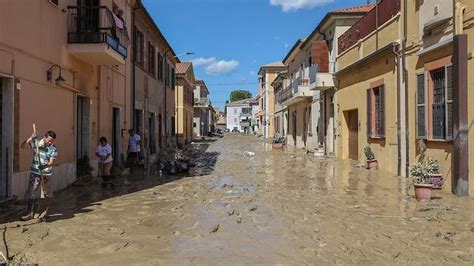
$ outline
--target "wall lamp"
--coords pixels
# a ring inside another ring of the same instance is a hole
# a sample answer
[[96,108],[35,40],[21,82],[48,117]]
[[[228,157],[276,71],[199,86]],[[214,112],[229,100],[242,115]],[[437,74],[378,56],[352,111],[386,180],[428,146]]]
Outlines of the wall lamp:
[[52,71],[55,67],[59,69],[59,74],[55,81],[57,85],[61,85],[65,80],[61,75],[62,71],[61,67],[59,65],[55,64],[56,65],[52,65],[47,71],[47,79],[51,84],[52,78]]

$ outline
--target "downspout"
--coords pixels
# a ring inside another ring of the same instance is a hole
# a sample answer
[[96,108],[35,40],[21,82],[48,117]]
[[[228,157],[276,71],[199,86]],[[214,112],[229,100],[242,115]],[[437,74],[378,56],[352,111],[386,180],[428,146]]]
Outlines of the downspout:
[[136,17],[135,11],[139,9],[139,5],[138,7],[133,7],[132,10],[132,47],[133,45],[132,54],[133,52],[132,62],[131,67],[132,65],[132,106],[131,115],[133,128],[136,129],[136,124],[137,122],[134,114],[136,109],[136,68],[135,64],[136,60],[136,49],[137,49],[135,41],[136,40],[135,21],[135,15]]
[[407,0],[404,0],[404,28],[403,32],[402,51],[403,78],[404,88],[405,92],[404,96],[405,110],[405,149],[406,154],[404,163],[405,177],[409,177],[409,161],[410,163],[409,154],[409,133],[406,128],[408,128],[409,120],[407,98],[408,100],[408,73],[406,57],[406,49],[408,24],[407,17]]

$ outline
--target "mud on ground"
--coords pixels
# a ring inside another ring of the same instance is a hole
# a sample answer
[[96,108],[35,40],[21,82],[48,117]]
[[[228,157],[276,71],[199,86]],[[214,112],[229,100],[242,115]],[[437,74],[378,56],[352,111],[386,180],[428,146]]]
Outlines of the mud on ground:
[[151,265],[162,264],[319,264],[474,264],[474,200],[437,192],[430,203],[416,203],[405,179],[388,175],[380,171],[369,171],[358,167],[353,162],[317,157],[298,151],[272,150],[271,146],[252,137],[232,135],[214,142],[201,142],[196,145],[196,168],[187,176],[150,177],[132,176],[129,181],[115,188],[104,189],[100,186],[74,187],[56,194],[48,223],[33,224],[26,222],[13,222],[1,225],[6,227],[5,239],[14,262],[40,263],[46,265],[69,264],[107,265],[118,264]]

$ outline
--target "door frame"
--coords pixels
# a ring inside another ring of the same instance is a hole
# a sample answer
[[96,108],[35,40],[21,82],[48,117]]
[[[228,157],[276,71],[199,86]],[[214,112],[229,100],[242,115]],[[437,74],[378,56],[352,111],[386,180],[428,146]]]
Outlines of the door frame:
[[[352,109],[344,111],[344,114],[346,122],[348,132],[347,141],[347,158],[357,161],[359,160],[359,129],[360,131],[359,122],[359,111],[357,108],[353,109]],[[351,114],[355,114],[354,113],[356,114],[356,123],[357,131],[356,129],[357,136],[356,140],[357,144],[357,147],[355,147],[357,152],[353,154],[351,152],[351,148],[354,144],[351,140],[351,131],[355,131],[351,129],[351,118]]]
[[[2,115],[2,128],[0,136],[2,139],[0,150],[1,154],[0,159],[0,196],[5,197],[11,196],[12,190],[12,182],[14,167],[13,168],[14,140],[14,107],[15,97],[14,99],[15,91],[15,81],[13,76],[0,74],[0,90],[2,90],[2,111],[0,115]],[[5,130],[4,126],[10,126],[11,130]]]

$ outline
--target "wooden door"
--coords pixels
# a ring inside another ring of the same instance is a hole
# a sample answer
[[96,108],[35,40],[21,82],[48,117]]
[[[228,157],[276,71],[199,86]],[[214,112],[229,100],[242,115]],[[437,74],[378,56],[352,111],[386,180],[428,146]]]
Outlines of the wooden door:
[[351,110],[353,111],[349,111],[349,116],[348,114],[349,119],[348,123],[349,135],[349,158],[353,160],[358,160],[358,111],[356,110]]

